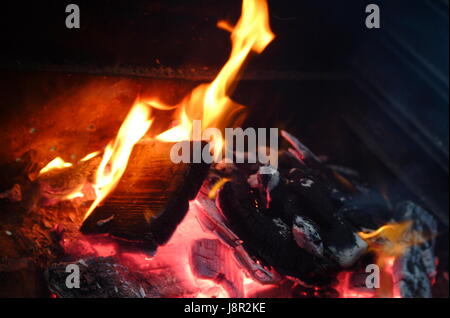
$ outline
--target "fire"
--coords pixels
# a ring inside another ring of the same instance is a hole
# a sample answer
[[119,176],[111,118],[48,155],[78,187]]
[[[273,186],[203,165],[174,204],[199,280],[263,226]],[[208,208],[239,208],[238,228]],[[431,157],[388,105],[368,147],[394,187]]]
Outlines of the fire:
[[[178,110],[178,125],[159,135],[156,138],[163,141],[180,141],[190,139],[193,120],[202,120],[202,129],[210,127],[222,128],[224,123],[231,124],[231,117],[237,113],[242,107],[230,99],[229,95],[245,62],[251,51],[261,53],[270,42],[274,39],[274,35],[270,30],[268,14],[268,7],[265,0],[244,0],[242,6],[242,15],[234,28],[227,23],[222,21],[218,23],[219,27],[231,32],[232,46],[232,50],[229,58],[217,76],[211,83],[199,85],[177,106]],[[215,145],[215,149],[220,149],[223,145],[223,141],[216,141]]]
[[[242,14],[234,29],[224,22],[220,22],[218,26],[231,31],[232,49],[229,59],[213,82],[196,87],[189,96],[184,99],[180,105],[168,106],[156,100],[147,101],[146,105],[138,102],[133,108],[120,129],[115,141],[106,147],[103,158],[97,172],[97,177],[94,187],[96,191],[97,197],[85,215],[85,220],[92,212],[116,186],[124,172],[133,147],[146,133],[151,124],[149,107],[163,110],[178,109],[178,125],[158,135],[156,139],[167,142],[174,142],[191,139],[192,123],[193,119],[202,119],[203,128],[214,126],[220,127],[220,121],[227,121],[223,118],[225,113],[232,113],[237,109],[241,107],[231,100],[228,95],[246,59],[251,51],[261,53],[268,44],[273,40],[274,36],[270,29],[267,4],[265,0],[243,0]],[[224,141],[214,141],[215,149],[221,149]]]
[[[69,162],[65,162],[62,158],[58,157],[56,157],[51,161],[43,168],[40,171],[38,175],[40,176],[41,175],[45,174],[50,171],[67,168],[73,166],[73,164]],[[97,151],[89,154],[84,157],[80,160],[81,162],[90,160],[100,154],[100,153],[101,152]]]
[[39,175],[42,175],[50,171],[57,169],[62,169],[67,168],[72,166],[72,163],[66,162],[61,158],[60,157],[56,157],[56,158],[49,162],[45,167],[40,170]]
[[369,249],[377,253],[392,257],[402,256],[408,247],[424,242],[424,238],[418,233],[411,231],[412,221],[405,222],[389,224],[385,225],[374,231],[369,233],[359,232],[359,236],[369,244]]
[[162,133],[156,137],[156,139],[167,142],[176,142],[190,139],[192,128],[192,123],[189,119],[183,107],[180,114],[180,124]]
[[72,200],[77,198],[81,198],[84,197],[84,193],[82,191],[82,186],[76,190],[63,198],[66,200]]
[[[230,125],[234,123],[230,120],[242,107],[230,99],[229,95],[243,67],[245,61],[251,52],[261,53],[274,38],[269,25],[268,8],[266,0],[243,0],[241,17],[234,27],[223,21],[217,23],[219,27],[231,32],[232,50],[229,58],[215,79],[210,83],[197,86],[179,105],[169,106],[155,99],[135,103],[123,123],[115,139],[108,144],[104,150],[102,160],[97,170],[94,184],[92,185],[95,191],[96,198],[84,216],[85,220],[116,186],[124,173],[134,145],[147,133],[153,120],[151,116],[151,108],[162,110],[169,110],[176,109],[178,125],[158,135],[155,139],[166,142],[175,142],[192,139],[197,141],[202,137],[191,137],[194,120],[201,120],[203,129],[209,127],[224,128],[224,124]],[[40,171],[40,175],[54,169],[62,169],[73,165],[57,157]],[[214,136],[210,140],[214,155],[219,156],[225,141]],[[83,197],[83,192],[78,190],[65,197],[70,200],[79,197]],[[97,151],[89,154],[79,161],[88,161],[101,153]]]
[[[66,238],[61,242],[66,253],[83,259],[88,255],[99,257],[113,257],[115,261],[128,267],[146,273],[151,276],[163,273],[170,275],[172,280],[188,293],[186,294],[170,294],[163,297],[179,297],[186,296],[198,298],[228,298],[232,296],[224,279],[199,278],[193,269],[191,259],[192,243],[201,239],[218,240],[216,234],[204,228],[199,221],[198,214],[202,208],[199,201],[195,200],[190,202],[187,214],[167,243],[159,247],[157,252],[153,257],[139,251],[122,251],[116,241],[111,241],[104,237],[82,237],[75,240]],[[227,267],[235,271],[235,281],[238,285],[243,284],[238,296],[247,297],[269,288],[276,288],[276,285],[264,285],[249,277],[246,271],[233,255],[231,249],[229,255],[222,260],[227,263]]]
[[218,192],[222,186],[226,183],[230,181],[230,179],[228,178],[222,178],[214,184],[211,189],[209,193],[208,192],[208,197],[211,199],[215,199],[217,195]]
[[398,257],[401,257],[407,250],[411,246],[423,243],[425,239],[421,233],[418,233],[412,229],[412,221],[406,221],[404,222],[387,224],[372,232],[367,233],[361,232],[357,234],[368,243],[369,250],[375,253],[376,257],[376,262],[380,270],[380,288],[376,290],[376,297],[386,298],[387,297],[400,297],[398,290],[394,287],[393,276],[395,263]]
[[371,232],[359,232],[358,235],[368,243],[369,251],[375,253],[376,264],[379,268],[380,272],[380,288],[372,289],[351,286],[351,277],[353,273],[346,271],[339,274],[337,278],[339,283],[337,289],[341,298],[401,298],[400,292],[394,282],[394,269],[397,259],[402,256],[406,252],[408,248],[414,245],[423,243],[425,239],[421,233],[418,233],[412,229],[412,221],[406,221],[404,222],[387,224]]
[[80,161],[84,162],[82,161],[87,161],[95,157],[101,153],[98,151],[94,152],[93,152],[87,155],[80,160]]
[[94,187],[96,194],[96,198],[87,212],[84,218],[86,219],[92,212],[115,187],[118,183],[125,170],[134,145],[146,134],[150,127],[152,122],[150,118],[150,108],[146,105],[137,101],[128,114],[121,127],[114,141],[110,142],[106,148],[101,162],[97,171]]

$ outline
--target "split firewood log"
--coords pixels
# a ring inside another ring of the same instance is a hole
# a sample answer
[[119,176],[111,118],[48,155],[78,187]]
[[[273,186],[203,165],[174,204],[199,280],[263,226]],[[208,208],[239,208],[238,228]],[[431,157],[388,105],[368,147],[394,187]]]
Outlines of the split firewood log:
[[[81,230],[84,234],[107,233],[117,238],[144,244],[151,249],[166,243],[187,212],[190,200],[194,199],[209,169],[209,165],[204,163],[173,163],[169,156],[173,143],[169,143],[152,140],[139,142],[133,150],[126,169],[120,181],[115,189],[92,213],[83,223]],[[201,146],[208,146],[205,142]]]

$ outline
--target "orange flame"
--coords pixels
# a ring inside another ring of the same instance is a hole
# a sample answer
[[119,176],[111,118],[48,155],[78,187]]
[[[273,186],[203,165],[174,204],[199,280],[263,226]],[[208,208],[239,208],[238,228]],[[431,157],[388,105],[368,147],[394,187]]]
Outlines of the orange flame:
[[413,245],[419,244],[424,242],[422,235],[411,230],[412,222],[407,220],[406,222],[387,224],[372,232],[368,233],[361,232],[357,234],[369,244],[369,249],[378,253],[395,257],[403,255],[403,254],[407,248]]
[[64,200],[72,200],[78,198],[82,198],[84,197],[84,193],[82,191],[82,187],[84,186],[80,186],[80,187],[76,189],[76,190],[69,194],[64,197]]
[[376,256],[376,262],[380,269],[381,276],[380,279],[380,288],[376,292],[376,297],[386,298],[387,297],[400,297],[400,294],[394,284],[393,278],[394,272],[394,266],[397,258],[402,256],[410,246],[421,244],[426,240],[422,233],[418,233],[412,229],[412,221],[404,221],[406,222],[387,224],[372,232],[368,233],[360,232],[359,236],[367,242],[370,250],[374,252]]
[[116,187],[126,168],[130,156],[134,146],[148,131],[152,122],[150,118],[150,108],[142,103],[137,102],[131,109],[119,130],[115,140],[107,145],[101,162],[97,171],[94,187],[97,196],[84,217],[85,220],[104,198]]
[[[221,128],[221,122],[229,124],[225,114],[230,116],[236,113],[242,107],[230,99],[229,94],[245,61],[251,52],[261,53],[270,42],[274,39],[274,35],[270,30],[268,14],[268,7],[265,0],[244,0],[242,6],[242,15],[234,28],[225,22],[219,22],[218,26],[226,30],[231,32],[232,46],[232,50],[229,58],[213,82],[196,87],[189,96],[188,96],[177,106],[179,110],[178,117],[179,124],[171,129],[160,134],[156,138],[163,141],[180,141],[190,139],[192,128],[192,121],[196,119],[202,119],[202,128],[213,127]],[[223,146],[223,142],[215,142],[216,149]]]
[[[243,107],[230,99],[229,94],[235,83],[245,61],[251,52],[261,53],[274,38],[269,25],[268,8],[266,0],[243,0],[241,17],[234,28],[225,22],[219,22],[218,26],[231,32],[232,50],[229,58],[215,79],[210,83],[197,86],[180,104],[173,106],[166,105],[155,99],[148,101],[135,103],[122,125],[114,141],[108,144],[104,151],[102,160],[97,170],[94,186],[96,198],[86,213],[84,219],[88,217],[92,212],[118,184],[125,170],[134,145],[146,134],[150,127],[152,122],[150,109],[169,110],[177,108],[176,114],[178,125],[158,135],[155,139],[167,142],[175,142],[200,138],[200,136],[191,137],[194,120],[202,120],[202,129],[209,127],[223,128],[223,124],[231,124],[228,116],[232,116]],[[63,162],[61,158],[56,158],[40,172],[44,173],[51,169],[71,166],[72,164]],[[214,136],[211,141],[213,149],[220,151],[213,151],[216,160],[224,143],[223,140]],[[85,157],[80,161],[85,161],[97,156],[100,152],[94,152]],[[81,196],[81,192],[77,191],[67,197],[70,199]]]
[[[50,171],[63,169],[66,168],[71,167],[74,165],[73,164],[69,162],[65,162],[62,158],[58,157],[56,157],[51,161],[43,168],[39,171],[39,176],[45,174]],[[87,155],[80,160],[81,161],[87,161],[97,156],[97,155],[101,153],[97,151],[98,152],[93,152]]]
[[231,180],[232,179],[226,178],[222,178],[214,184],[208,194],[208,197],[211,199],[215,199],[217,195],[218,192],[223,185]]
[[42,175],[50,171],[57,169],[62,169],[73,166],[72,165],[72,163],[66,162],[61,158],[60,157],[56,157],[45,166],[45,167],[40,170],[39,175]]
[[87,161],[95,157],[101,153],[98,151],[94,152],[93,152],[87,155],[80,160],[80,161],[84,162],[82,161]]

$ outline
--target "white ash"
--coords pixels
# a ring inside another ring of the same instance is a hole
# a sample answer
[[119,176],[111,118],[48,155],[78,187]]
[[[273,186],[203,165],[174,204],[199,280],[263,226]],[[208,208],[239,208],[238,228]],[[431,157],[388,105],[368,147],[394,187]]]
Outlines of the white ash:
[[328,246],[329,250],[332,252],[331,256],[344,268],[352,266],[360,257],[362,255],[366,252],[368,246],[366,242],[359,237],[356,233],[353,233],[355,240],[355,244],[350,247],[346,248],[340,248],[338,249],[332,246]]
[[[430,265],[425,263],[429,256],[424,255],[427,249],[423,250],[423,246],[411,246],[401,257],[397,258],[394,264],[393,279],[394,277],[394,284],[399,291],[401,296],[405,298],[432,298],[431,279],[433,275],[428,275],[427,270]],[[434,260],[434,256],[430,259]],[[434,270],[434,264],[432,266]]]
[[304,187],[311,187],[314,183],[314,181],[310,179],[304,178],[303,177],[300,181],[301,185]]
[[311,221],[304,218],[300,216],[295,216],[292,230],[295,241],[299,247],[316,256],[322,257],[324,248],[322,240],[316,225]]
[[437,274],[434,254],[435,240],[438,230],[437,222],[428,212],[413,202],[408,201],[397,204],[394,215],[395,221],[399,222],[409,220],[414,220],[410,230],[412,235],[418,233],[429,239],[420,244],[411,246],[406,249],[402,256],[398,257],[394,264],[394,282],[402,297],[407,298],[415,297],[428,298],[432,297],[432,286],[431,282]]

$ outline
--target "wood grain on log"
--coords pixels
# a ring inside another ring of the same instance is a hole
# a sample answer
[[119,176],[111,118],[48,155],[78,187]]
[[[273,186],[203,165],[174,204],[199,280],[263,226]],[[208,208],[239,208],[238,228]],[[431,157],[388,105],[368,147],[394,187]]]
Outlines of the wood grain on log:
[[173,144],[151,140],[139,143],[134,148],[125,172],[116,188],[105,200],[85,221],[80,229],[84,234],[108,233],[115,237],[132,241],[153,244],[152,248],[164,244],[169,239],[176,227],[184,217],[188,209],[189,201],[194,199],[208,170],[208,164],[173,163],[170,158],[170,151]]

